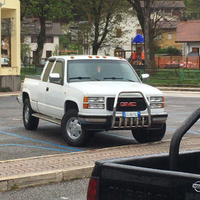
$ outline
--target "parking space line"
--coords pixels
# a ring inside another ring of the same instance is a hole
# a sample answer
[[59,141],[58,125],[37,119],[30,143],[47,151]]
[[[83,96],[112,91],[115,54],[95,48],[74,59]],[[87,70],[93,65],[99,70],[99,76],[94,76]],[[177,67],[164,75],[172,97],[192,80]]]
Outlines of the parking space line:
[[66,150],[58,149],[43,147],[28,145],[16,144],[12,143],[14,144],[0,144],[0,148],[2,146],[16,146],[25,147],[34,148],[48,150],[58,151],[65,152],[73,152],[75,151]]
[[57,147],[62,148],[68,149],[72,151],[76,151],[77,152],[82,151],[82,150],[74,148],[61,145],[59,145],[52,143],[48,142],[35,139],[30,138],[23,136],[11,133],[10,133],[0,130],[0,134],[1,133],[17,137],[28,140],[38,142],[40,143],[52,145]]
[[[196,134],[200,134],[200,132],[190,131],[186,131],[189,133]],[[167,128],[167,130],[171,130],[175,131],[177,129],[173,128]]]

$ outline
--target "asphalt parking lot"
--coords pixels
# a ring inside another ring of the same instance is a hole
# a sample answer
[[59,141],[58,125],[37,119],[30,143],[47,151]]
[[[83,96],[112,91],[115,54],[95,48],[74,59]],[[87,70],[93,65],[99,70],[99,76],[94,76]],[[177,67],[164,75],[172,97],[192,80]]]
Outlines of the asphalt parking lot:
[[[0,133],[1,137],[0,142],[0,147],[1,151],[0,160],[5,160],[23,158],[46,155],[58,154],[74,152],[79,152],[87,150],[95,149],[99,149],[109,147],[113,147],[126,145],[137,144],[132,135],[130,131],[112,131],[96,133],[94,139],[85,147],[80,148],[68,146],[63,139],[61,135],[60,126],[44,121],[40,120],[40,123],[38,129],[34,131],[28,131],[23,127],[22,116],[22,107],[16,100],[16,96],[8,96],[6,97],[0,97],[0,113],[1,111],[0,120]],[[182,122],[199,106],[199,94],[195,93],[171,92],[165,92],[166,111],[168,112],[169,116],[167,122],[167,129],[166,134],[164,139],[170,139],[175,130],[179,127]],[[198,135],[200,127],[197,123],[188,133],[187,136],[194,135]]]

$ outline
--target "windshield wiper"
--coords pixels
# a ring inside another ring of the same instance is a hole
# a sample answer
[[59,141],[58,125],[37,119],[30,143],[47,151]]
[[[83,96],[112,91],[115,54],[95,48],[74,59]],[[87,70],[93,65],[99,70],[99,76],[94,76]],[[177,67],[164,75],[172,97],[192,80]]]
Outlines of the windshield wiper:
[[83,79],[87,79],[100,81],[100,80],[95,78],[89,77],[84,77],[78,76],[76,77],[72,77],[68,78],[71,80],[76,79],[82,80]]
[[124,79],[120,77],[104,77],[104,81],[106,79],[110,79],[114,80],[119,79]]
[[79,80],[86,79],[91,79],[91,77],[84,77],[78,76],[76,77],[72,77],[68,78],[71,80],[72,79],[81,79]]
[[108,79],[117,80],[118,79],[132,82],[136,82],[133,80],[119,77],[106,77],[103,79]]
[[131,82],[136,82],[134,80],[128,79],[123,79]]

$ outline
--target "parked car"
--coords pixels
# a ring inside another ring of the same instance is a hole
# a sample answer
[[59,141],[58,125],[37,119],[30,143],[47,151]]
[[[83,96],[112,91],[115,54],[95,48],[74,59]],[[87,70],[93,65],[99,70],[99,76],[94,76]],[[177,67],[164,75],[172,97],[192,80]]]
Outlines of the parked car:
[[9,61],[9,59],[7,58],[1,58],[1,65],[8,65]]

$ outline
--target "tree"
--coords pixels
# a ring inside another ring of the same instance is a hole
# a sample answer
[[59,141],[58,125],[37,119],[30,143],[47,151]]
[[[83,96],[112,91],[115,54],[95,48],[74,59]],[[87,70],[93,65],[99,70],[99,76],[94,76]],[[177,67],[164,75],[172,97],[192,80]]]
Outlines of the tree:
[[60,18],[64,16],[70,16],[71,14],[71,7],[70,0],[20,0],[21,2],[21,17],[22,17],[26,14],[28,14],[28,16],[34,16],[34,17],[39,19],[40,25],[39,33],[37,37],[37,42],[36,57],[34,61],[35,65],[40,63],[46,36],[46,28],[45,21],[48,19],[53,20],[57,18]]
[[186,6],[185,15],[186,19],[200,19],[200,0],[184,0],[184,2]]
[[148,68],[152,69],[156,67],[155,58],[156,43],[154,39],[161,33],[160,24],[161,21],[166,23],[170,23],[170,21],[175,20],[177,20],[177,17],[171,16],[171,12],[168,12],[177,9],[177,2],[175,1],[162,1],[146,0],[142,1],[138,0],[127,0],[132,6],[135,11],[136,11],[138,19],[142,29],[144,36],[145,44],[144,42],[145,56],[145,63],[148,67]]
[[21,44],[21,60],[24,66],[25,66],[26,68],[27,64],[31,63],[29,61],[31,50],[30,46],[28,45],[30,44],[22,43]]
[[[84,0],[78,0],[76,3],[78,7],[84,11],[84,13],[87,13],[87,18],[86,20],[90,22],[91,28],[90,37],[92,41],[92,54],[95,55],[97,54],[99,49],[100,49],[106,45],[110,45],[107,43],[112,40],[112,42],[116,42],[117,41],[116,34],[116,30],[119,25],[120,22],[116,19],[117,14],[121,13],[124,8],[126,8],[125,3],[125,1],[121,0],[88,0],[87,2]],[[108,37],[111,36],[112,34],[112,37]]]

